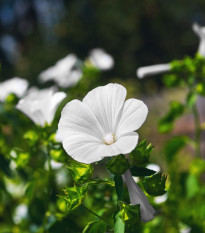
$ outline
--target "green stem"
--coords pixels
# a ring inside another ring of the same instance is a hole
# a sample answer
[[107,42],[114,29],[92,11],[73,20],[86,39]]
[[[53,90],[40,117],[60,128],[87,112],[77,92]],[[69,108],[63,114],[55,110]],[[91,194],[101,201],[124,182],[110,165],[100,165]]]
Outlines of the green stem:
[[82,203],[82,207],[89,212],[98,218],[102,220],[107,223],[110,227],[112,227],[110,223],[104,218],[100,216],[88,208],[83,204]]
[[200,120],[199,112],[198,111],[196,103],[193,107],[193,113],[195,124],[195,148],[196,156],[199,157],[200,157],[201,154],[200,149],[200,143],[201,135]]

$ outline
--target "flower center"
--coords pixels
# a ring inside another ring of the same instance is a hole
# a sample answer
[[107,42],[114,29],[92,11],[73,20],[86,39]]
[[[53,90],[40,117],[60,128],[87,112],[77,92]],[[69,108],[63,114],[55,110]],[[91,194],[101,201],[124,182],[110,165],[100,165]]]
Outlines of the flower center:
[[110,145],[114,143],[115,142],[114,135],[111,133],[106,133],[103,139],[104,139],[105,144]]

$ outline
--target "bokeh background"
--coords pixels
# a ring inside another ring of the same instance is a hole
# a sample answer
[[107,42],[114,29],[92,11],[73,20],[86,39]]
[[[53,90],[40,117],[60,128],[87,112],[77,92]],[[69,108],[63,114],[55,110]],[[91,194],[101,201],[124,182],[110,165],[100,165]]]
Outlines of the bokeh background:
[[[154,232],[179,233],[204,233],[205,225],[204,221],[205,215],[205,207],[204,203],[205,187],[200,193],[200,185],[205,183],[203,174],[205,170],[204,159],[204,153],[201,160],[196,160],[193,149],[186,147],[173,159],[167,157],[165,144],[174,135],[185,135],[194,139],[194,120],[192,114],[188,112],[187,116],[179,120],[171,134],[161,134],[157,127],[159,120],[168,109],[170,101],[179,101],[184,99],[187,93],[187,89],[177,88],[169,90],[164,85],[162,81],[162,74],[140,80],[136,76],[137,67],[161,63],[167,63],[175,59],[181,59],[186,55],[193,57],[198,49],[199,39],[193,32],[191,28],[195,21],[205,26],[205,5],[203,0],[188,1],[182,0],[178,1],[164,0],[145,0],[141,1],[131,0],[106,0],[100,1],[86,0],[0,0],[0,83],[15,76],[29,80],[30,86],[46,87],[50,85],[40,83],[38,77],[41,71],[46,69],[68,54],[73,53],[83,60],[88,56],[90,50],[94,48],[102,48],[113,56],[115,63],[114,68],[104,73],[93,86],[101,85],[111,82],[118,82],[124,85],[128,91],[128,96],[143,99],[149,108],[149,117],[140,132],[141,139],[147,138],[156,147],[150,159],[152,163],[160,164],[161,170],[169,173],[168,187],[170,191],[166,202],[155,204],[160,206],[157,218],[145,227],[141,226],[140,231],[144,233]],[[30,205],[32,208],[29,222],[24,222],[12,220],[15,211],[11,205],[17,206],[25,198],[11,197],[7,198],[2,193],[1,200],[4,207],[0,209],[1,216],[0,221],[3,227],[5,221],[15,227],[0,229],[1,233],[12,232],[18,233],[31,232],[43,232],[38,229],[45,211],[41,207],[42,196],[35,198]],[[75,220],[83,211],[78,209],[72,216],[63,219],[54,223],[49,232],[59,233],[64,232],[81,232],[86,222],[93,218],[82,216],[79,221]],[[97,175],[104,177],[104,173],[99,164]],[[201,99],[201,116],[204,116],[203,108],[205,99]],[[63,170],[68,178],[65,184],[72,183],[70,175]],[[57,188],[53,192],[53,202],[56,202]],[[6,217],[2,217],[7,206],[9,208]],[[97,198],[91,203],[97,205],[99,199]],[[26,178],[28,183],[30,178],[20,171]],[[14,200],[9,205],[8,200]],[[14,146],[12,140],[10,145]]]

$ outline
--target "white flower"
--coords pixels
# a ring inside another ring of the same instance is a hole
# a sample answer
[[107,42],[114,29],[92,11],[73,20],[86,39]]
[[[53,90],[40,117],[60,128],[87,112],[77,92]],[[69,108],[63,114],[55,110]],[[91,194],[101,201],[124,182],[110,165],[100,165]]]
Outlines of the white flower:
[[155,170],[153,171],[159,172],[161,170],[159,166],[156,164],[150,164],[145,167],[151,170]]
[[80,79],[82,76],[82,71],[78,68],[76,66],[78,62],[78,58],[73,54],[71,54],[65,57],[66,58],[61,59],[53,66],[40,73],[39,77],[42,82],[46,82],[52,80],[60,86],[60,87],[65,88],[75,85]]
[[66,96],[67,95],[63,92],[56,92],[55,94],[53,89],[46,89],[42,90],[37,90],[33,91],[18,102],[16,108],[21,111],[26,115],[35,123],[40,125],[41,126],[45,126],[46,123],[51,124],[54,118],[57,108],[61,102]]
[[157,64],[159,65],[154,65],[142,67],[138,68],[136,73],[137,73],[138,78],[143,78],[147,76],[163,73],[168,71],[172,69],[171,68],[170,64]]
[[126,90],[122,85],[116,84],[108,84],[108,85],[95,88],[85,96],[82,102],[78,100],[73,100],[67,104],[62,111],[58,127],[60,137],[64,148],[71,157],[80,162],[88,164],[98,161],[104,158],[121,154],[126,154],[132,151],[136,147],[138,140],[138,135],[135,131],[142,125],[146,118],[148,111],[147,106],[141,101],[137,99],[129,99],[125,101],[126,95]]
[[89,57],[90,62],[91,60],[92,65],[102,70],[107,70],[111,69],[114,65],[114,61],[111,55],[107,54],[103,49],[99,48],[94,48],[96,49],[91,50]]
[[5,101],[5,100],[8,95],[13,93],[14,94],[18,97],[22,97],[27,89],[28,87],[28,81],[17,77],[14,77],[14,78],[7,80],[1,83],[0,84],[0,101]]
[[154,201],[156,204],[160,204],[166,201],[168,197],[166,192],[164,195],[155,197],[154,200]]
[[14,214],[13,219],[16,224],[19,224],[20,222],[28,217],[28,206],[25,204],[21,204],[17,206],[14,212]]
[[201,27],[198,23],[194,23],[192,26],[193,31],[197,34],[200,40],[198,49],[198,53],[202,56],[205,57],[205,27]]
[[140,205],[140,209],[141,219],[143,222],[147,222],[153,219],[154,217],[155,211],[153,207],[150,204],[146,196],[143,192],[135,182],[131,174],[130,170],[127,170],[123,175],[123,180],[126,182],[129,194],[131,205],[141,204]]

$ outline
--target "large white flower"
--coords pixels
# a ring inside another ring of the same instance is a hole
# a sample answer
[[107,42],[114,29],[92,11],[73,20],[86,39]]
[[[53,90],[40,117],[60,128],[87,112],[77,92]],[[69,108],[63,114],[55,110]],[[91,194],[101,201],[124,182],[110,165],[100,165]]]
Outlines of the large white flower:
[[126,95],[126,90],[122,85],[116,84],[108,84],[108,85],[95,88],[85,96],[82,102],[78,100],[73,100],[67,104],[62,111],[58,127],[58,133],[62,141],[64,149],[71,157],[80,162],[88,164],[98,161],[104,158],[121,154],[126,154],[132,151],[136,147],[138,140],[138,135],[135,131],[142,125],[146,118],[148,111],[147,106],[141,101],[137,99],[129,99],[125,101]]
[[143,222],[147,222],[153,219],[154,217],[155,211],[153,207],[150,204],[146,196],[143,192],[135,182],[131,174],[130,170],[127,170],[122,176],[124,181],[126,182],[129,194],[131,205],[141,204],[140,205],[140,209],[141,219]]
[[111,69],[114,65],[114,60],[112,56],[104,51],[104,50],[100,48],[96,48],[92,50],[91,51],[89,57],[90,62],[91,60],[92,65],[102,70],[107,70]]
[[45,126],[46,123],[51,124],[54,118],[57,108],[61,102],[66,96],[67,95],[63,92],[57,92],[55,93],[54,89],[50,88],[52,89],[37,90],[33,91],[18,102],[16,108],[23,112],[26,115],[35,123],[40,125],[41,126]]
[[46,82],[52,80],[61,87],[66,88],[74,85],[79,81],[82,76],[82,71],[78,68],[77,67],[78,59],[74,54],[70,54],[64,58],[59,60],[54,66],[50,67],[44,71],[40,73],[39,77],[42,82]]
[[29,84],[28,85],[28,81],[17,77],[14,77],[14,78],[7,80],[1,83],[0,84],[0,101],[5,101],[6,97],[10,94],[12,93],[16,95],[18,97],[22,97],[27,89]]
[[198,49],[198,53],[202,56],[205,57],[205,27],[201,27],[199,24],[195,23],[192,26],[193,31],[197,34],[200,40]]

